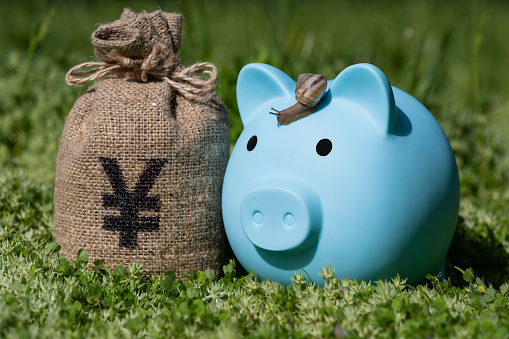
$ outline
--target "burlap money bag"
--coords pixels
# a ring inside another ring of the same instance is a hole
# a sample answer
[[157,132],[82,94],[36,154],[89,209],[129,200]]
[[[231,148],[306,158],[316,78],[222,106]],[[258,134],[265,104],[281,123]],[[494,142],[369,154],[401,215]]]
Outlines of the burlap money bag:
[[137,14],[126,9],[119,20],[99,27],[92,35],[92,42],[100,62],[90,62],[79,65],[70,70],[67,76],[67,83],[74,85],[100,79],[79,98],[68,115],[60,141],[55,182],[55,237],[67,259],[75,259],[78,249],[85,249],[91,261],[104,258],[107,266],[112,267],[140,262],[146,275],[159,274],[171,268],[183,273],[193,270],[220,269],[225,261],[224,250],[227,245],[221,214],[221,187],[229,153],[229,130],[228,113],[215,92],[217,70],[212,64],[202,63],[187,67],[180,66],[179,55],[182,15],[160,12]]

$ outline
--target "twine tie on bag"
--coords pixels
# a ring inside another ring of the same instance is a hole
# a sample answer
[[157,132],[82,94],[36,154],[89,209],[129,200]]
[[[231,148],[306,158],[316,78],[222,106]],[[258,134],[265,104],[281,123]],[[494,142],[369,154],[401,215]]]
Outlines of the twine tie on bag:
[[180,40],[182,16],[175,14],[169,14],[158,11],[151,13],[143,13],[137,14],[126,8],[120,20],[112,23],[100,26],[92,35],[92,40],[99,62],[85,62],[70,69],[66,76],[67,85],[79,86],[84,83],[106,77],[114,77],[146,82],[153,80],[163,81],[189,100],[205,101],[210,99],[214,96],[218,73],[217,69],[213,64],[206,62],[197,63],[188,67],[180,65],[178,50],[180,46]]
[[[84,83],[96,80],[109,75],[121,74],[125,77],[138,80],[145,82],[149,81],[149,76],[167,83],[185,97],[192,100],[209,100],[215,93],[218,72],[216,67],[212,64],[208,62],[197,63],[188,67],[183,67],[179,65],[178,56],[165,54],[165,47],[159,43],[155,43],[151,52],[146,59],[135,59],[123,56],[114,50],[106,55],[115,62],[86,62],[78,65],[70,69],[66,76],[66,81],[68,85],[79,86]],[[206,75],[209,79],[202,79],[196,75]],[[87,70],[82,70],[82,68],[94,67]]]

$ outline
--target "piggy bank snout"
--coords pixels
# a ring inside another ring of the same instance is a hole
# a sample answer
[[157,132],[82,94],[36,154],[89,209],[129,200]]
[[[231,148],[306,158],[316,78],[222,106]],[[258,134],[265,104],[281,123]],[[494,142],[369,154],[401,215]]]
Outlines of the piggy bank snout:
[[318,195],[304,183],[293,182],[284,184],[268,183],[254,186],[248,190],[241,203],[241,219],[244,232],[248,239],[259,248],[272,251],[286,251],[305,248],[315,242],[320,231],[322,222],[322,212]]

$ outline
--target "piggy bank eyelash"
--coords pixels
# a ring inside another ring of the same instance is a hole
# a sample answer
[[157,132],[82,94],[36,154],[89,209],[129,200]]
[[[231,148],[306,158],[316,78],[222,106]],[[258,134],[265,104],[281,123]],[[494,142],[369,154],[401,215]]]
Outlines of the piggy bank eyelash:
[[257,136],[255,135],[253,135],[249,140],[247,144],[247,149],[248,151],[252,151],[256,146],[257,142]]
[[319,141],[316,146],[316,151],[318,155],[322,156],[326,156],[331,152],[332,148],[332,143],[329,139],[325,138]]

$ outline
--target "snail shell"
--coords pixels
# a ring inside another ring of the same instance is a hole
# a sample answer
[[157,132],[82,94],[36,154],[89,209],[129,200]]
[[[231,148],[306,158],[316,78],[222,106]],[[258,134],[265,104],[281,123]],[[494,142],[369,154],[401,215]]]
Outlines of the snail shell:
[[319,74],[307,73],[299,75],[296,86],[295,95],[296,100],[305,106],[315,106],[322,97],[327,87],[327,81],[324,76]]
[[315,110],[317,104],[323,96],[327,88],[327,81],[324,76],[319,74],[307,73],[299,75],[296,86],[295,96],[297,103],[286,109],[280,111],[272,108],[275,112],[271,112],[269,113],[277,116],[278,124],[287,125],[294,121],[307,116]]

